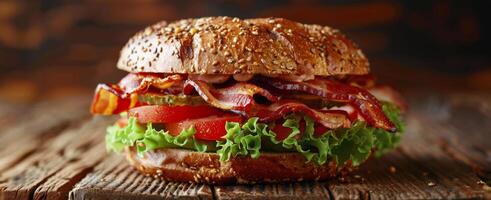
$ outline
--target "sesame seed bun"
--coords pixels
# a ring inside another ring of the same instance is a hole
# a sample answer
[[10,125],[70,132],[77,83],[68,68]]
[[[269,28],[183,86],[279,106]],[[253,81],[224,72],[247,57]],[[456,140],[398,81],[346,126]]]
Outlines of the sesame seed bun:
[[226,17],[210,17],[204,18],[180,20],[169,24],[163,21],[144,29],[131,38],[121,51],[117,66],[120,69],[131,72],[171,73],[194,74],[226,74],[305,75],[326,76],[348,74],[367,74],[369,70],[369,64],[367,59],[356,45],[337,30],[326,26],[314,25],[307,25],[280,18],[241,19]]
[[146,152],[142,156],[138,156],[134,148],[126,148],[126,159],[138,170],[145,174],[170,181],[185,182],[192,182],[214,184],[252,184],[262,182],[289,182],[315,180],[325,180],[340,175],[344,175],[353,169],[351,166],[337,167],[334,162],[330,162],[323,165],[317,165],[311,162],[307,163],[302,155],[297,153],[270,153],[262,152],[260,157],[256,159],[248,157],[237,157],[225,162],[219,162],[219,156],[215,153],[203,153],[181,149],[171,149],[167,148]]

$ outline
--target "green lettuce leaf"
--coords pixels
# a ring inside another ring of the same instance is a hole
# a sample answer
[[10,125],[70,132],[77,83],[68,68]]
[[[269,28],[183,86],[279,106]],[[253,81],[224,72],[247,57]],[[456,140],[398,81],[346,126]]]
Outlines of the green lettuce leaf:
[[130,117],[128,120],[128,125],[122,128],[116,125],[111,126],[107,128],[107,133],[105,138],[106,142],[106,147],[108,151],[120,152],[127,146],[136,146],[137,152],[140,154],[152,150],[160,148],[182,148],[191,149],[202,152],[207,151],[208,145],[199,142],[194,138],[195,130],[193,127],[183,131],[177,136],[171,136],[168,132],[161,130],[156,130],[150,123],[145,127],[138,124],[136,118]]
[[[237,123],[227,123],[226,127],[227,133],[224,141],[218,141],[217,146],[221,161],[226,161],[235,156],[251,156],[251,158],[255,158],[259,157],[261,145],[269,143],[275,145],[280,145],[280,149],[297,152],[301,154],[305,157],[307,162],[311,161],[321,165],[332,159],[339,165],[343,165],[350,160],[352,165],[356,166],[364,162],[370,155],[375,148],[377,150],[375,155],[379,156],[395,147],[399,142],[403,126],[399,111],[396,106],[388,103],[383,103],[383,109],[386,114],[396,125],[397,129],[397,133],[391,133],[384,130],[367,126],[365,122],[359,121],[354,123],[350,129],[343,129],[331,130],[318,137],[314,136],[314,121],[309,117],[296,114],[287,116],[282,126],[286,127],[291,129],[291,133],[282,141],[278,141],[274,132],[270,130],[267,124],[259,123],[257,118],[251,118],[241,126]],[[299,125],[302,118],[305,122],[305,127],[304,134],[300,132]]]
[[[282,126],[292,129],[290,133],[283,141],[276,140],[276,134],[271,130],[270,125],[258,122],[258,118],[250,118],[243,124],[228,121],[225,128],[227,132],[223,140],[216,142],[216,148],[210,145],[198,142],[194,137],[194,127],[183,131],[175,137],[162,130],[155,130],[150,123],[145,127],[138,124],[135,118],[129,118],[127,127],[112,126],[107,129],[106,144],[108,150],[119,152],[126,146],[136,146],[139,153],[159,148],[185,148],[203,152],[208,150],[215,152],[219,155],[222,162],[237,156],[249,156],[257,159],[262,151],[298,152],[306,158],[306,162],[312,162],[321,165],[333,159],[339,165],[343,165],[350,161],[352,165],[358,165],[362,163],[371,155],[372,151],[376,148],[375,155],[379,156],[393,148],[398,144],[404,128],[399,110],[395,105],[388,103],[382,103],[383,110],[388,117],[397,127],[397,133],[391,133],[384,130],[371,127],[364,122],[360,121],[355,122],[350,129],[343,129],[330,130],[320,136],[314,136],[314,122],[310,117],[297,114],[293,114],[286,117]],[[302,119],[305,123],[305,128],[303,134],[299,129]]]

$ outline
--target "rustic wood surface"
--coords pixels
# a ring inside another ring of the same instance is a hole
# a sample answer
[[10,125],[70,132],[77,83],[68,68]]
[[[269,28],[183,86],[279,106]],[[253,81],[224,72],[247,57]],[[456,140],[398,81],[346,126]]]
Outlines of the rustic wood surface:
[[491,114],[491,98],[485,95],[467,94],[443,95],[410,99],[412,109],[407,116],[407,131],[399,148],[380,158],[370,160],[349,176],[325,182],[310,182],[245,186],[211,186],[199,184],[167,182],[140,174],[128,166],[121,156],[106,153],[103,141],[106,126],[113,122],[115,118],[91,117],[87,111],[90,97],[86,96],[41,101],[30,107],[17,107],[0,103],[0,199],[190,199],[491,199],[491,187],[485,183],[491,183]]

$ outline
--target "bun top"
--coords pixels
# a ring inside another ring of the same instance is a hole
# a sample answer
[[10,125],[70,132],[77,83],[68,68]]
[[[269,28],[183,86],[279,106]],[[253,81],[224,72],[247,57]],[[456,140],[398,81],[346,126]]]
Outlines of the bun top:
[[337,30],[326,26],[314,25],[307,25],[280,18],[241,19],[226,17],[206,17],[208,18],[189,19],[181,20],[170,23],[163,21],[155,24],[139,32],[128,41],[121,51],[117,68],[130,72],[201,74],[256,74],[277,75],[281,74],[290,75],[326,76],[348,74],[367,74],[369,70],[369,62],[358,47]]

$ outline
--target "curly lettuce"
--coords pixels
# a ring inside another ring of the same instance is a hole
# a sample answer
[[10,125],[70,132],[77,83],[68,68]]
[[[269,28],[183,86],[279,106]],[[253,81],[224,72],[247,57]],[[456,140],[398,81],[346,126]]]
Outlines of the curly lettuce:
[[195,130],[193,127],[182,131],[179,135],[175,136],[170,135],[167,131],[155,129],[150,122],[146,127],[145,127],[137,123],[137,118],[129,117],[127,126],[122,128],[117,125],[114,125],[107,128],[107,133],[105,138],[106,144],[106,149],[109,151],[121,152],[126,146],[136,147],[138,153],[140,154],[152,150],[160,148],[181,148],[192,149],[201,152],[207,151],[208,145],[199,142],[194,138]]
[[[321,165],[333,159],[339,165],[345,165],[349,160],[354,167],[364,162],[375,149],[375,155],[379,156],[393,148],[399,143],[404,127],[398,108],[394,105],[389,103],[383,103],[382,107],[385,114],[397,126],[397,132],[393,133],[380,129],[368,126],[365,122],[359,121],[353,123],[351,128],[344,128],[328,131],[320,136],[314,135],[314,127],[315,123],[310,117],[297,114],[293,114],[286,117],[282,126],[292,129],[290,133],[284,140],[276,140],[276,134],[271,129],[270,124],[260,123],[257,118],[251,118],[241,125],[235,122],[227,122],[225,128],[227,132],[223,140],[216,142],[215,146],[201,143],[194,138],[195,131],[193,127],[183,131],[177,136],[172,136],[163,130],[157,130],[150,124],[145,127],[138,124],[134,118],[130,118],[127,127],[109,126],[106,138],[107,150],[120,151],[126,146],[136,146],[139,153],[159,148],[185,148],[203,152],[208,150],[215,152],[219,155],[222,162],[237,156],[249,156],[253,158],[258,158],[262,152],[267,151],[286,152],[297,152],[303,155],[307,162],[312,162]],[[302,134],[300,124],[302,120],[306,123]]]

